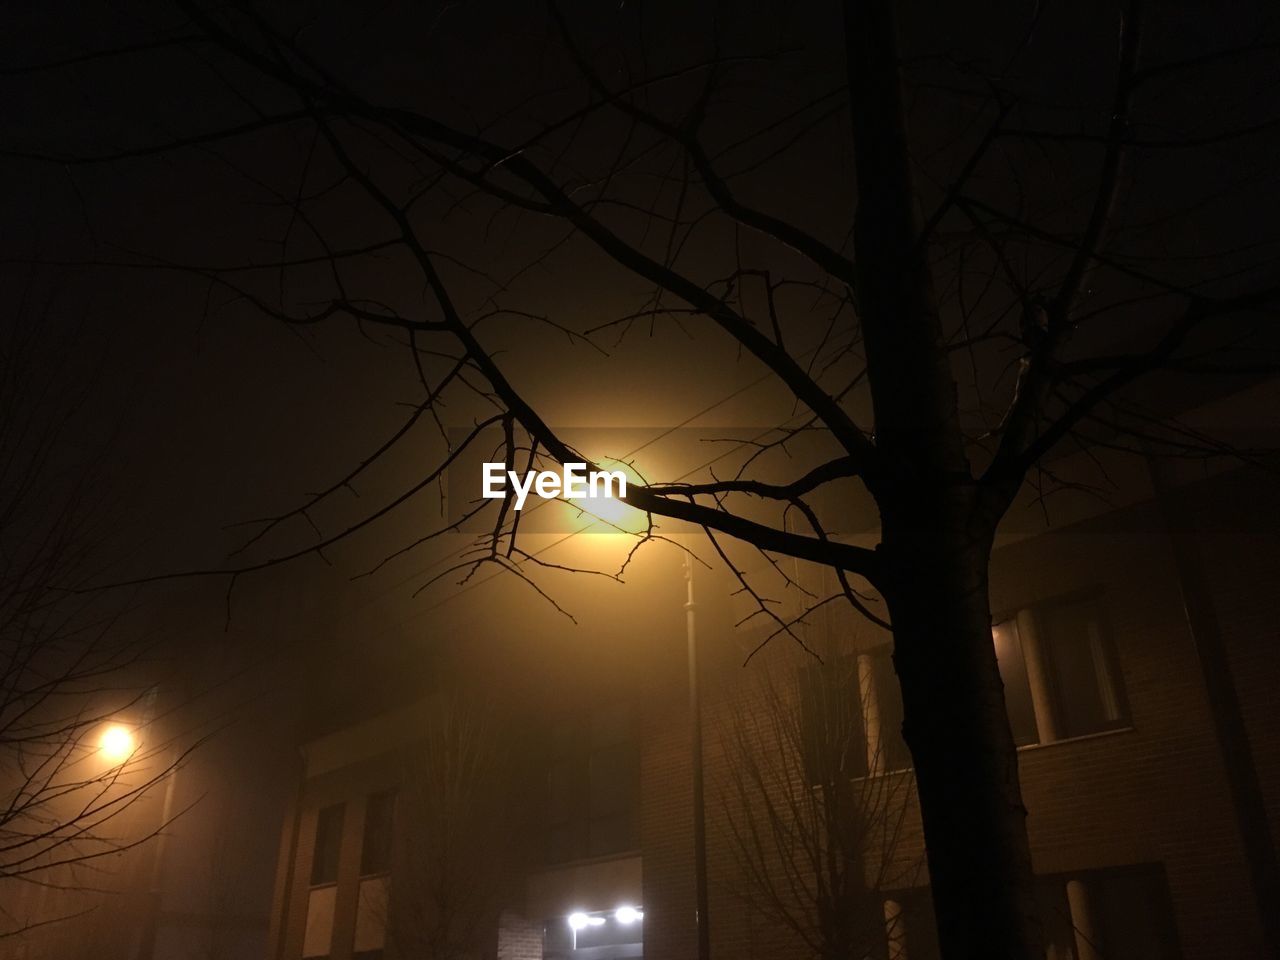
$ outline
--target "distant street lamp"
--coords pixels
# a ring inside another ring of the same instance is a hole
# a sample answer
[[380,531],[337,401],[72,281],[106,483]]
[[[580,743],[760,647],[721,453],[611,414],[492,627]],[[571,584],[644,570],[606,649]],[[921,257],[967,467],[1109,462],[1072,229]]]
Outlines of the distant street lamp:
[[98,740],[98,754],[111,765],[116,766],[123,764],[133,756],[137,749],[138,743],[136,734],[131,728],[121,724],[110,724],[103,729]]
[[173,817],[173,806],[178,767],[176,761],[164,772],[165,786],[153,850],[147,900],[146,922],[140,939],[137,954],[138,960],[151,960],[155,955],[160,926],[163,895],[163,877],[169,825]]

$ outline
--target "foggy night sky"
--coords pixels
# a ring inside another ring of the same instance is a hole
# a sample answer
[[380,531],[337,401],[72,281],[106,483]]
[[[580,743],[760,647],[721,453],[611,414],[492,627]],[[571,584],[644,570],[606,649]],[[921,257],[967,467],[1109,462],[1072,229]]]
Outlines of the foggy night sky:
[[[27,269],[17,261],[136,260],[150,256],[211,264],[271,257],[282,222],[212,150],[189,149],[126,161],[71,167],[5,156],[3,292],[13,303],[26,283],[50,307],[57,353],[101,378],[82,428],[89,443],[111,434],[107,491],[120,511],[119,572],[125,577],[220,565],[243,534],[226,525],[287,509],[359,460],[394,425],[417,386],[404,348],[368,340],[342,320],[304,331],[288,330],[181,274],[137,269]],[[476,102],[495,115],[559,73],[543,63],[545,24],[527,5],[465,5],[448,20],[408,3],[376,7],[318,4],[306,40],[363,89],[452,112]],[[725,348],[718,334],[697,322],[601,339],[611,356],[517,324],[484,329],[487,341],[506,348],[499,361],[554,426],[657,427],[673,426],[758,378],[763,368]],[[339,653],[330,670],[338,676],[376,647],[410,665],[432,632],[481,623],[493,594],[518,598],[520,586],[496,583],[442,608],[449,585],[412,599],[412,574],[442,554],[433,551],[400,563],[375,581],[347,580],[384,542],[375,536],[336,552],[331,570],[313,558],[239,582],[232,609],[233,641],[260,648],[305,622],[311,640],[286,657],[315,692],[326,688],[315,650]],[[6,89],[0,138],[12,152],[93,153],[151,143],[243,120],[243,108],[185,51],[159,51],[0,78]],[[35,2],[8,5],[0,17],[0,61],[12,67],[46,62],[168,31],[180,18],[164,3],[128,6]],[[1048,5],[1017,68],[1020,86],[1047,101],[1106,102],[1115,25]],[[748,197],[838,241],[851,207],[848,148],[839,117],[751,183]],[[841,81],[834,4],[746,4],[734,45],[787,50],[773,95],[782,103]],[[908,56],[924,73],[956,51],[985,64],[1000,63],[1028,32],[1027,4],[988,5],[978,20],[955,5],[919,4],[906,16]],[[622,312],[636,291],[578,243],[519,280],[522,298],[579,329]],[[1149,55],[1158,60],[1248,40],[1269,7],[1253,3],[1254,16],[1207,17],[1188,4],[1171,4],[1148,38]],[[1245,122],[1258,104],[1275,103],[1274,76],[1260,66],[1227,76],[1208,74],[1199,96],[1167,105],[1168,122]],[[177,583],[175,646],[205,648],[224,628],[224,581]],[[1272,193],[1227,197],[1188,236],[1164,227],[1134,237],[1136,248],[1164,252],[1207,234],[1228,237],[1277,203]],[[644,8],[654,69],[705,54],[704,23],[688,23],[686,3]],[[507,221],[486,237],[461,212],[445,222],[450,238],[503,274],[527,258],[526,234]],[[790,412],[787,399],[770,383],[717,407],[700,427],[768,426]],[[306,147],[305,138],[271,136],[231,141],[224,155],[284,181]],[[1209,197],[1231,182],[1260,177],[1272,161],[1225,151],[1178,169]],[[924,96],[910,120],[924,138],[946,139],[954,120]],[[1165,171],[1136,185],[1131,213],[1159,213],[1170,192]],[[573,7],[576,25],[589,37],[608,37],[617,4]],[[389,268],[369,281],[397,302],[415,303],[418,280]],[[380,231],[369,211],[336,206],[331,215],[347,234],[371,240]],[[1077,215],[1081,183],[1063,183],[1061,194],[1046,200],[1046,217]],[[764,110],[750,98],[725,103],[731,126]],[[393,522],[398,533],[430,519],[422,504]],[[1221,94],[1251,83],[1257,88],[1237,106],[1224,105]],[[693,262],[721,263],[725,250],[693,250]],[[386,490],[416,466],[402,455]],[[993,363],[979,378],[1005,378],[1004,364]],[[240,76],[253,95],[280,97]],[[456,426],[472,413],[459,407]]]

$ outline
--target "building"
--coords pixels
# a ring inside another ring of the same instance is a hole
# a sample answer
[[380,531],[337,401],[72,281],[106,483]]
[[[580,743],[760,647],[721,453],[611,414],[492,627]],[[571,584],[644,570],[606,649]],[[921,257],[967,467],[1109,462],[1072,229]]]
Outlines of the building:
[[[1265,470],[1241,469],[1210,474],[1119,455],[1105,463],[1112,485],[1105,503],[1079,490],[1064,492],[1049,521],[1033,509],[1013,513],[992,564],[993,634],[1016,739],[1050,957],[1234,959],[1263,955],[1268,870],[1274,870],[1280,815],[1280,715],[1273,689],[1280,667],[1280,520],[1275,479]],[[318,736],[303,747],[305,770],[281,842],[270,943],[272,960],[365,960],[406,955],[396,911],[417,912],[437,928],[477,926],[453,943],[500,960],[651,958],[682,960],[696,956],[691,747],[680,575],[668,554],[662,574],[642,592],[578,629],[442,640],[441,686],[486,691],[501,672],[500,697],[472,701],[461,716],[501,716],[504,754],[483,811],[465,799],[454,808],[453,844],[501,866],[414,882],[439,888],[430,908],[407,906],[396,851],[415,856],[405,812],[423,742],[459,714],[442,693]],[[837,712],[839,776],[879,804],[855,858],[865,940],[855,955],[914,960],[935,955],[908,759],[898,728],[900,709],[884,635],[829,610],[806,623],[807,637],[827,651],[821,682],[814,683],[814,660],[793,644],[775,641],[743,668],[761,634],[739,627],[723,574],[699,576],[698,626],[702,676],[712,956],[737,958],[814,955],[780,901],[811,898],[791,857],[804,840],[784,829],[744,850],[753,800],[740,802],[744,775],[762,796],[814,779],[806,744],[836,704],[857,704],[856,712]],[[444,917],[439,896],[480,887],[493,895]],[[742,767],[741,741],[775,767]],[[770,883],[792,885],[771,910],[761,889]],[[435,781],[437,795],[470,779],[456,772]],[[436,756],[465,752],[456,736],[431,748]],[[775,721],[789,707],[797,723]]]

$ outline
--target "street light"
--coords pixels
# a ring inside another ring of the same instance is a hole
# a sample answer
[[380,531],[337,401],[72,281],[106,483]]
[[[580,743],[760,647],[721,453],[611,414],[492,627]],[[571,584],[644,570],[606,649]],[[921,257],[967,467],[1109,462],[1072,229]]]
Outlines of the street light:
[[630,925],[642,919],[643,919],[643,912],[632,906],[620,906],[615,910],[614,917],[617,922],[624,925]]
[[[600,533],[638,536],[648,528],[649,518],[645,512],[616,497],[607,495],[593,496],[587,498],[562,501],[583,516],[589,518],[590,523],[574,532],[596,534]],[[645,482],[630,464],[606,458],[596,464],[602,469],[621,472],[625,475],[627,487],[642,486]]]
[[696,611],[693,576],[693,556],[686,550],[684,558],[684,572],[686,584],[686,628],[692,749],[695,874],[697,951],[698,960],[710,960],[709,924],[709,900],[708,896],[703,763],[703,744],[696,634]]
[[[698,960],[710,960],[709,916],[703,758],[703,741],[696,631],[696,608],[694,591],[692,551],[685,549],[683,566],[686,589],[685,610],[691,734],[695,887],[695,918]],[[646,513],[616,498],[601,497],[573,502],[574,508],[592,517],[592,523],[576,532],[585,533],[601,532],[637,536],[648,528],[649,518]],[[609,469],[624,469],[628,484],[642,485],[645,481],[637,476],[629,464],[611,460]],[[569,923],[576,933],[575,918],[580,924],[586,914],[572,914]],[[621,913],[617,918],[622,923],[633,922],[635,918],[623,921]]]
[[131,758],[137,749],[137,738],[133,730],[121,724],[110,724],[104,728],[99,737],[99,755],[113,766],[122,764]]

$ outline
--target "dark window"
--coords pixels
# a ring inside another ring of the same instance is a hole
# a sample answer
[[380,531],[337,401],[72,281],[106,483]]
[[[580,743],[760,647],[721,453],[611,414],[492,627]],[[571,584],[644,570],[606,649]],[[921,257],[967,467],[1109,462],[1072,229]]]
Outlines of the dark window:
[[1135,960],[1176,960],[1180,956],[1177,928],[1174,924],[1172,902],[1169,897],[1169,885],[1160,867],[1145,867],[1097,874],[1090,880],[1097,903],[1098,922],[1101,926],[1107,957],[1129,957]]
[[613,705],[580,717],[560,719],[552,728],[547,769],[546,817],[548,830],[548,859],[556,863],[632,850],[637,844],[639,780],[639,758],[630,711],[624,706]]
[[372,794],[367,798],[361,861],[361,875],[379,874],[390,872],[392,847],[395,794],[391,791]]
[[[804,666],[800,671],[801,707],[806,769],[812,783],[828,782],[833,776],[865,777],[873,762],[883,771],[908,770],[913,764],[902,733],[903,715],[901,691],[891,657],[891,649],[887,644],[859,656],[847,655]],[[1039,738],[1021,640],[1014,620],[1008,620],[993,626],[993,637],[1013,736],[1018,746],[1039,742]],[[872,701],[879,728],[879,744],[867,744],[867,722]]]
[[1125,722],[1114,659],[1104,627],[1097,598],[1085,598],[1045,606],[1036,611],[1037,630],[1043,658],[1050,676],[1057,733],[1060,738],[1079,736],[1122,727]]
[[911,890],[886,891],[884,903],[873,902],[873,912],[864,919],[869,947],[875,930],[884,938],[879,949],[862,951],[858,954],[881,958],[904,955],[911,960],[939,960],[940,954],[936,933],[933,905],[929,888],[919,888]]
[[993,626],[993,637],[999,670],[1003,684],[1007,712],[1016,745],[1021,746],[1039,742],[1039,734],[1035,717],[1022,641],[1015,620],[1009,619]]
[[1064,883],[1061,877],[1036,877],[1035,884],[1043,941],[1048,957],[1074,958],[1076,954],[1075,934]]
[[311,885],[318,885],[336,882],[343,828],[344,804],[337,804],[320,809],[317,823],[315,844],[311,875]]
[[805,770],[811,784],[831,783],[839,777],[850,778],[865,776],[869,770],[856,656],[840,656],[807,664],[799,671],[801,724]]
[[[902,734],[902,700],[888,645],[866,653],[830,658],[825,662],[808,664],[800,670],[801,714],[806,768],[811,783],[831,782],[834,777],[865,777],[873,764],[884,772],[911,768],[910,754]],[[868,721],[873,717],[878,722],[879,736],[876,742],[868,742]]]
[[571,756],[553,756],[549,763],[547,775],[547,812],[549,859],[554,862],[566,861],[581,856],[577,848],[578,825],[577,820],[578,766]]
[[1082,885],[1085,909],[1089,912],[1096,948],[1100,956],[1123,958],[1127,960],[1178,960],[1180,953],[1171,902],[1163,869],[1156,864],[1090,872],[1070,877],[1054,877],[1041,881],[1041,911],[1045,924],[1047,945],[1057,947],[1061,956],[1075,955],[1076,931],[1066,891],[1068,882],[1074,880]]

